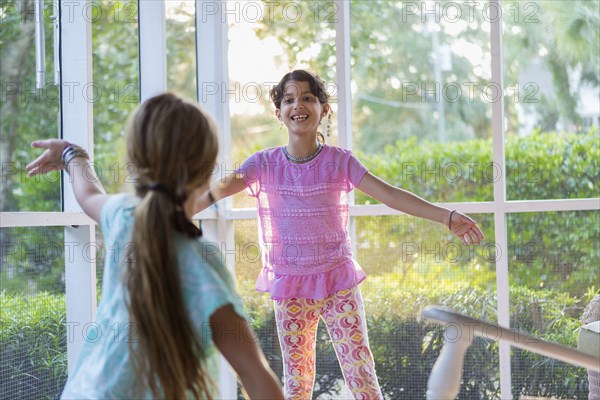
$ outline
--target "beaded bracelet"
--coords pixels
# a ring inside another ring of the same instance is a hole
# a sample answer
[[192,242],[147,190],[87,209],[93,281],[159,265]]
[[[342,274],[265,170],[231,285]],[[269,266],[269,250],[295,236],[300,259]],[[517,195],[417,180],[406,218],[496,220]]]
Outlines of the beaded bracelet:
[[66,169],[69,163],[73,158],[78,157],[83,157],[89,161],[89,156],[86,150],[79,146],[78,145],[68,144],[63,150],[61,154],[61,160],[64,168]]

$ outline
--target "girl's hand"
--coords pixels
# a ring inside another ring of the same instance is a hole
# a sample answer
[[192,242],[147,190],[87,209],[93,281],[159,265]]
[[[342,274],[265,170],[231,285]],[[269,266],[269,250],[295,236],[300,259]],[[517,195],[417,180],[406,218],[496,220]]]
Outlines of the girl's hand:
[[[79,152],[71,158],[76,158],[78,161],[73,163],[68,160],[70,178],[68,180],[72,186],[76,201],[84,212],[98,223],[100,223],[100,216],[102,207],[109,198],[94,170],[93,166],[85,153]],[[64,166],[61,158],[63,150],[71,144],[65,140],[57,139],[50,139],[46,140],[39,140],[32,142],[31,147],[45,149],[43,153],[25,167],[29,176],[33,176],[47,173],[51,171],[64,169]]]
[[40,156],[26,166],[25,168],[28,173],[28,176],[34,176],[40,174],[44,174],[56,170],[61,170],[63,167],[61,156],[62,152],[69,144],[67,141],[59,139],[49,139],[47,140],[37,140],[31,143],[31,146],[35,148],[40,148],[47,149]]
[[452,232],[453,233],[460,238],[465,245],[478,244],[484,239],[484,234],[474,220],[467,216],[457,211],[451,212],[449,223],[449,227]]

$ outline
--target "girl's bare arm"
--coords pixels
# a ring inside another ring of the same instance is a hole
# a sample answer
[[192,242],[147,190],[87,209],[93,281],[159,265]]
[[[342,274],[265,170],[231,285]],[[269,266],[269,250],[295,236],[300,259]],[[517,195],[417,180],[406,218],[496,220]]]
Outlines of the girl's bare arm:
[[238,375],[245,389],[252,400],[258,399],[283,400],[284,396],[278,379],[269,366],[259,345],[258,340],[247,321],[236,313],[230,304],[217,310],[210,318],[210,324],[212,332],[213,340],[220,351]]
[[435,205],[408,191],[393,186],[382,180],[369,172],[368,171],[357,188],[366,194],[399,211],[415,216],[438,222],[450,227],[451,231],[457,236],[466,244],[479,243],[485,236],[475,221],[469,217],[457,211],[452,212],[446,208]]
[[247,185],[241,175],[233,173],[228,175],[223,179],[217,181],[211,185],[210,190],[199,197],[195,204],[194,213],[197,213],[209,207],[211,204],[224,198],[235,194],[245,189]]

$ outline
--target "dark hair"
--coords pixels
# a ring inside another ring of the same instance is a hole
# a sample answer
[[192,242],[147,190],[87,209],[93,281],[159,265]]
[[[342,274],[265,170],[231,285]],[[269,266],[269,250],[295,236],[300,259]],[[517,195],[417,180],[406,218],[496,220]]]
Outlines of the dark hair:
[[286,84],[291,81],[304,82],[308,82],[311,93],[317,97],[320,103],[325,104],[329,103],[329,96],[325,88],[325,84],[318,75],[306,70],[294,70],[284,75],[280,82],[270,90],[270,96],[276,108],[280,109],[281,104],[284,94]]
[[127,255],[128,263],[124,278],[128,293],[127,305],[130,318],[136,329],[137,346],[130,344],[131,356],[137,379],[136,387],[149,387],[154,398],[164,397],[172,399],[187,398],[189,393],[195,398],[210,398],[209,388],[211,384],[207,372],[202,344],[185,305],[174,240],[176,230],[193,238],[185,223],[192,225],[183,212],[183,203],[190,191],[205,184],[209,179],[216,160],[218,145],[215,125],[209,116],[195,104],[168,93],[145,100],[133,115],[129,123],[127,137],[127,158],[136,168],[136,193],[141,199],[134,211],[133,245]]

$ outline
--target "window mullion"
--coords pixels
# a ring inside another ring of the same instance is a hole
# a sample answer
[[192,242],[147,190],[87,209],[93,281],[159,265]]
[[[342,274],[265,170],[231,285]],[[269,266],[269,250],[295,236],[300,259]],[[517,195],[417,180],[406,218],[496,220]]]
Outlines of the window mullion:
[[[202,0],[196,0],[196,33],[197,85],[198,101],[214,119],[218,127],[219,143],[219,154],[217,160],[217,165],[213,179],[219,179],[232,170],[231,163],[231,148],[232,144],[230,115],[228,102],[223,100],[221,96],[204,96],[208,89],[217,89],[219,93],[229,86],[228,59],[228,27],[226,19],[219,13],[210,14],[206,12],[207,3]],[[216,221],[205,221],[203,228],[205,235],[218,243],[221,248],[234,249],[234,221],[224,218],[232,208],[233,204],[231,197],[219,202]],[[220,399],[232,399],[237,398],[237,379],[225,359],[221,357],[219,376]],[[217,1],[210,7],[215,6],[222,10],[226,8],[226,1]],[[235,274],[235,260],[230,260],[227,264],[232,274]]]
[[[502,23],[501,0],[490,0],[489,7],[491,13],[497,12],[494,18],[490,18],[490,37],[491,59],[492,82],[496,88],[500,88],[498,96],[492,104],[493,163],[502,172],[494,184],[494,202],[495,206],[494,219],[496,246],[500,253],[496,255],[496,269],[498,320],[498,324],[510,328],[508,254],[508,241],[506,205],[505,130],[504,122],[503,63]],[[500,392],[501,398],[511,399],[511,385],[510,347],[507,343],[499,342]]]
[[[60,62],[61,84],[60,89],[61,137],[70,142],[76,143],[86,149],[93,161],[93,102],[89,100],[88,91],[93,87],[92,72],[92,40],[91,21],[85,17],[91,4],[91,0],[60,2]],[[71,370],[84,342],[84,327],[93,322],[96,310],[96,285],[95,246],[91,245],[95,242],[95,225],[91,222],[84,225],[64,227],[66,301],[67,343],[68,369]],[[63,190],[63,212],[82,212],[75,198],[67,173],[62,175]]]
[[166,22],[165,5],[164,0],[152,1],[138,1],[139,62],[140,102],[166,91],[167,87],[166,46]]

